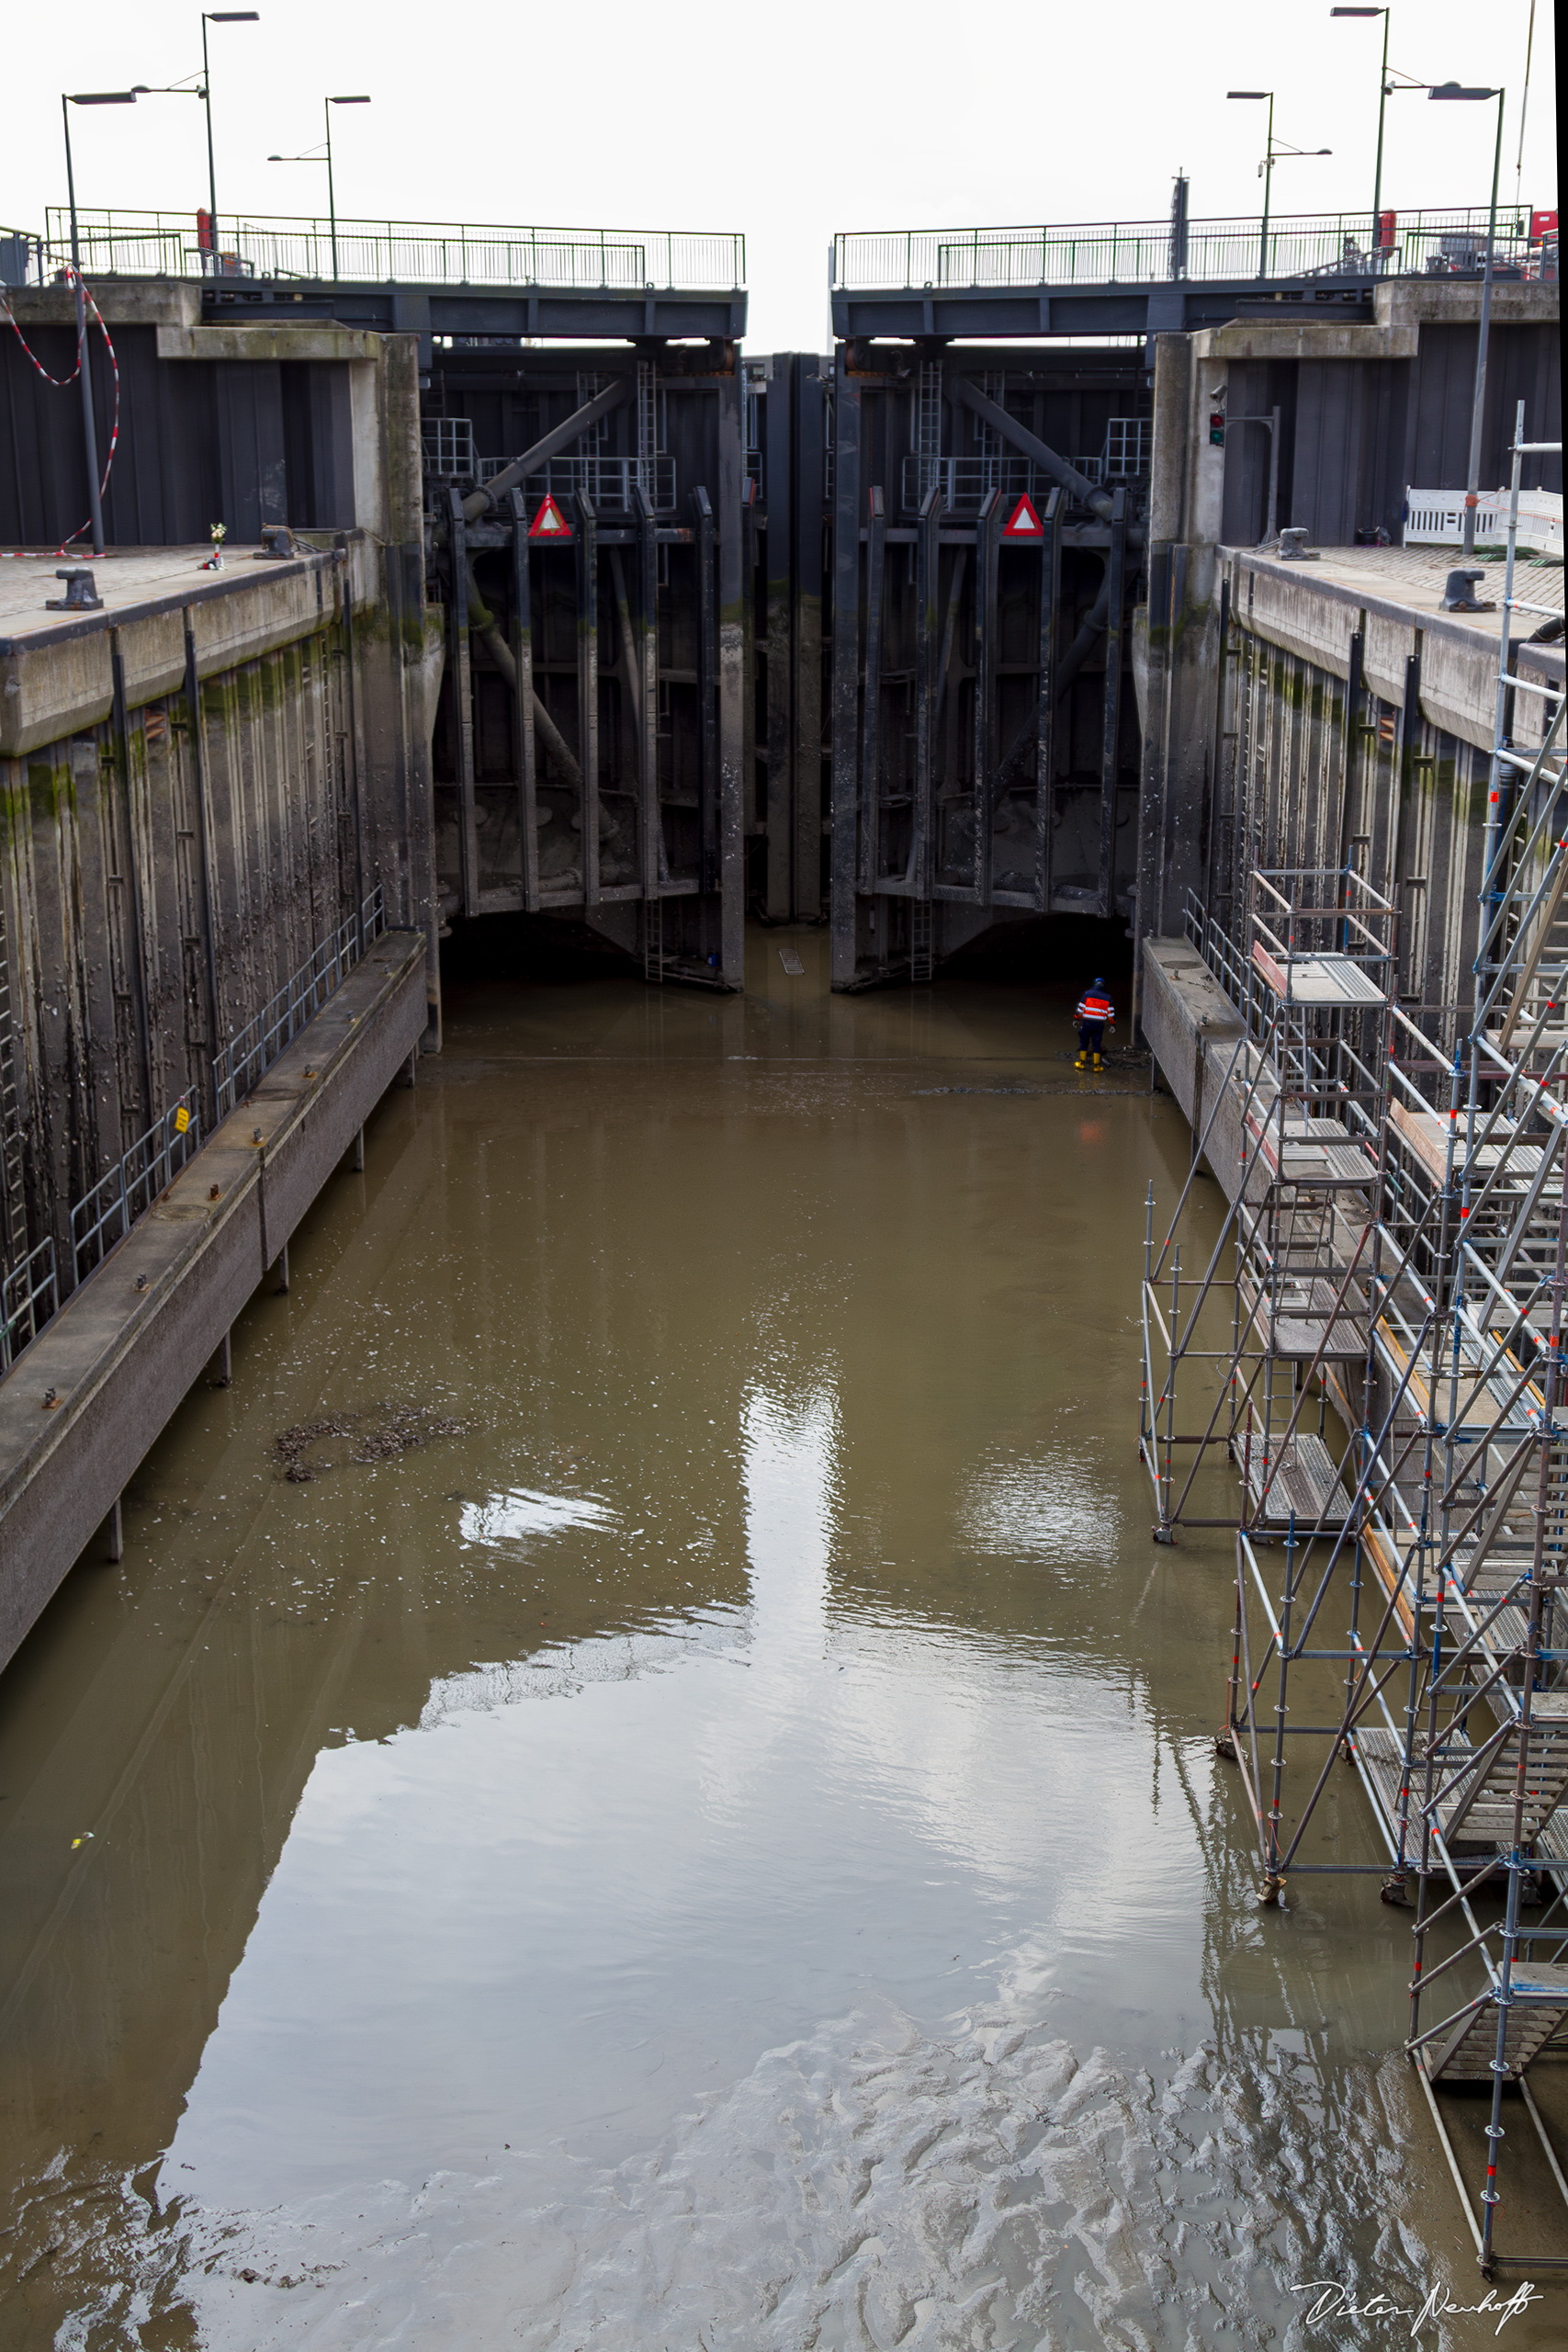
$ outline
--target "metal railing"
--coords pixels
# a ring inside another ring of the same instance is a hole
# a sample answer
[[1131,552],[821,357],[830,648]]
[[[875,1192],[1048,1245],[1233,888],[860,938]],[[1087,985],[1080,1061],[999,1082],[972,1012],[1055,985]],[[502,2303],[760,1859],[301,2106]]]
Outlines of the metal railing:
[[[901,461],[900,492],[902,512],[918,514],[928,492],[940,488],[949,512],[977,512],[987,493],[994,488],[1010,500],[1024,494],[1036,503],[1049,494],[1053,480],[1031,459],[1015,453],[940,456],[909,452]],[[1096,485],[1111,481],[1136,482],[1148,472],[1152,447],[1152,423],[1145,419],[1112,419],[1100,453],[1074,457],[1070,463]]]
[[[644,290],[651,288],[731,292],[745,284],[745,236],[732,232],[624,231],[350,220],[329,220],[226,215],[220,220],[221,250],[216,254],[199,245],[195,216],[154,211],[77,210],[77,235],[85,276],[218,277]],[[71,255],[69,214],[56,206],[46,213],[44,276]]]
[[0,1280],[0,1374],[8,1369],[58,1309],[58,1297],[54,1241],[51,1236]]
[[[1465,492],[1409,488],[1405,493],[1406,520],[1402,532],[1403,545],[1457,546],[1462,538]],[[1519,494],[1516,546],[1562,560],[1564,549],[1562,493],[1523,490]],[[1502,542],[1506,534],[1511,492],[1506,485],[1495,492],[1480,492],[1474,526],[1474,541]]]
[[0,225],[0,287],[21,287],[40,282],[40,242],[36,233]]
[[[678,499],[673,455],[662,453],[650,457],[593,455],[555,458],[526,476],[521,488],[529,502],[551,494],[568,501],[581,489],[597,511],[630,514],[633,510],[633,488],[641,484],[658,513],[672,513]],[[478,453],[469,418],[430,419],[423,427],[423,469],[427,479],[488,482],[513,462],[509,457],[483,457]]]
[[1153,418],[1113,417],[1109,421],[1103,463],[1103,476],[1096,479],[1128,481],[1148,470],[1152,463],[1153,441]]
[[1342,965],[1359,967],[1367,978],[1389,966],[1394,906],[1353,868],[1296,867],[1258,867],[1252,870],[1251,929],[1255,952],[1260,948],[1277,968],[1276,994],[1288,998],[1296,967],[1332,956]]
[[169,1183],[197,1148],[200,1139],[195,1089],[190,1089],[161,1115],[112,1168],[69,1212],[74,1282],[78,1284],[98,1265]]
[[[641,483],[657,513],[673,513],[676,503],[676,473],[673,455],[660,454],[651,458],[623,457],[557,458],[525,477],[522,486],[527,502],[552,493],[559,502],[581,489],[597,511],[628,514],[633,511],[632,488]],[[480,458],[476,479],[481,482],[491,479],[512,461],[504,458]]]
[[[69,1212],[73,1285],[80,1284],[107,1256],[196,1153],[202,1138],[194,1087],[169,1107]],[[234,1108],[386,928],[383,889],[378,886],[354,916],[327,940],[213,1062],[220,1119]],[[0,1279],[0,1374],[6,1373],[59,1310],[60,1299],[54,1239],[50,1237]]]
[[471,420],[466,417],[426,418],[422,424],[423,466],[425,477],[475,480],[481,461],[477,453]]
[[1190,888],[1187,889],[1183,927],[1186,938],[1199,952],[1215,979],[1240,1013],[1249,1013],[1257,976],[1238,944],[1207,910],[1201,897]]
[[383,891],[378,885],[360,910],[324,939],[250,1023],[234,1036],[213,1061],[217,1117],[223,1120],[254,1089],[266,1070],[333,992],[373,942],[386,928]]
[[925,456],[910,453],[902,459],[900,491],[902,512],[918,514],[929,491],[939,488],[948,512],[977,512],[987,493],[995,488],[1007,500],[1027,495],[1038,504],[1053,485],[1033,461],[1020,456]]
[[[1267,250],[1261,249],[1261,220],[1193,220],[1187,225],[1185,268],[1173,269],[1169,220],[842,233],[833,243],[833,287],[849,290],[1166,283],[1183,279],[1479,274],[1483,259],[1489,211],[1484,207],[1396,215],[1392,240],[1379,238],[1370,212],[1288,217],[1270,220]],[[1509,211],[1497,217],[1494,272],[1556,277],[1555,242],[1529,239],[1529,213]]]

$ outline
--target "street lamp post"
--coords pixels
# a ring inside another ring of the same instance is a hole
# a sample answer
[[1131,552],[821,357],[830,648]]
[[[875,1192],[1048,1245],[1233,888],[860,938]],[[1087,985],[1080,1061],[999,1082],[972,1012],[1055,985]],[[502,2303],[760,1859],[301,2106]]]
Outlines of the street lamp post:
[[335,198],[332,156],[331,109],[333,106],[369,104],[372,100],[366,95],[327,96],[324,101],[326,132],[324,155],[310,150],[296,155],[272,154],[267,161],[274,163],[325,163],[328,174],[330,237],[333,282],[337,281],[339,271],[336,232]]
[[1335,6],[1330,8],[1331,17],[1374,18],[1380,16],[1383,18],[1382,55],[1380,74],[1380,96],[1372,214],[1372,242],[1374,256],[1381,248],[1378,244],[1386,98],[1389,94],[1388,76],[1388,52],[1391,14],[1391,7]]
[[1496,97],[1498,104],[1494,170],[1488,221],[1462,534],[1462,556],[1467,561],[1473,556],[1487,362],[1496,213],[1506,90],[1467,86],[1450,82],[1432,86],[1427,94],[1432,100],[1485,101]]
[[62,94],[71,232],[73,277],[85,442],[94,556],[102,556],[105,548],[97,450],[85,299],[80,263],[79,236],[70,128],[70,106],[136,104],[135,91],[94,93]]
[[1258,167],[1266,181],[1260,240],[1258,278],[1268,276],[1268,235],[1270,212],[1272,163],[1284,157],[1325,156],[1333,152],[1325,148],[1314,151],[1303,151],[1285,143],[1277,146],[1272,135],[1273,91],[1230,90],[1225,94],[1229,100],[1268,100],[1269,111],[1265,162]]
[[209,232],[212,243],[212,268],[215,277],[218,270],[219,237],[216,193],[214,144],[211,112],[207,28],[209,23],[259,22],[259,11],[243,11],[203,12],[201,17],[203,58],[202,96],[205,106],[209,173]]
[[85,296],[80,262],[79,227],[74,189],[73,161],[70,130],[70,107],[135,104],[141,95],[196,95],[176,88],[138,85],[127,91],[62,94],[78,356],[94,555],[104,554],[101,495]]

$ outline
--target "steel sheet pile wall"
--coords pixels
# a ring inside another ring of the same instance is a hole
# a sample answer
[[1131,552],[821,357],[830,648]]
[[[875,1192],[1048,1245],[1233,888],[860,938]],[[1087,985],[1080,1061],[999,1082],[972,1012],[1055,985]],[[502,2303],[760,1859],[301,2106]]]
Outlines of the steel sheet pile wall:
[[[6,1159],[21,1170],[21,1199],[6,1206],[7,1269],[52,1236],[62,1295],[73,1285],[69,1210],[185,1095],[204,1131],[218,1112],[213,1059],[379,889],[389,920],[418,926],[430,892],[422,761],[388,658],[394,650],[378,551],[356,533],[335,548],[277,564],[238,557],[220,579],[201,573],[198,550],[129,562],[188,574],[189,584],[51,632],[0,644],[7,706],[0,770],[0,884],[6,968]],[[40,606],[49,573],[28,565]],[[62,731],[35,741],[53,709]]]
[[[1142,354],[897,349],[841,345],[834,388],[832,752],[834,985],[844,989],[891,978],[929,978],[935,961],[997,922],[1055,911],[1126,917],[1134,866],[1139,743],[1125,616],[1140,574],[1149,439]],[[1078,482],[1064,486],[1044,458],[1066,455]]]
[[[739,987],[742,964],[748,601],[753,485],[743,477],[740,365],[732,345],[639,358],[623,346],[567,352],[437,350],[423,409],[431,566],[446,601],[449,657],[434,742],[442,911],[462,918],[511,910],[571,919],[641,960],[646,975]],[[605,413],[477,515],[475,493],[498,469],[608,392],[619,394]]]

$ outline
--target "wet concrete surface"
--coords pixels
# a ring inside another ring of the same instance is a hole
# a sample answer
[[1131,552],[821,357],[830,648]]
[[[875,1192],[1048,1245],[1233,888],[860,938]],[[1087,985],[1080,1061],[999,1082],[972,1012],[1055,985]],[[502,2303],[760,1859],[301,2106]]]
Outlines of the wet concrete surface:
[[[1181,1115],[1136,1066],[1074,1075],[1070,988],[955,980],[919,992],[830,1000],[823,935],[754,932],[744,1001],[601,980],[450,989],[446,1054],[377,1114],[364,1176],[337,1177],[292,1245],[289,1295],[258,1295],[235,1335],[233,1387],[196,1391],[127,1498],[123,1564],[83,1563],[5,1678],[0,1730],[0,1997],[6,2065],[0,2343],[21,2346],[1075,2346],[1407,2342],[1410,2319],[1310,2311],[1310,2280],[1414,2312],[1434,2285],[1467,2304],[1481,2293],[1457,2201],[1402,2060],[1408,1925],[1361,1879],[1298,1879],[1288,1912],[1259,1914],[1241,1792],[1212,1751],[1229,1654],[1232,1560],[1223,1533],[1156,1551],[1136,1446],[1137,1295],[1145,1185],[1173,1203],[1190,1148]],[[1318,1856],[1378,1860],[1364,1801],[1348,1772],[1312,1831]],[[1561,2342],[1557,2300],[1506,2324],[1510,2343]],[[1423,2328],[1421,2343],[1491,2341],[1495,2315]],[[302,1480],[277,1440],[324,1423]],[[1549,2208],[1511,2214],[1541,2245]]]

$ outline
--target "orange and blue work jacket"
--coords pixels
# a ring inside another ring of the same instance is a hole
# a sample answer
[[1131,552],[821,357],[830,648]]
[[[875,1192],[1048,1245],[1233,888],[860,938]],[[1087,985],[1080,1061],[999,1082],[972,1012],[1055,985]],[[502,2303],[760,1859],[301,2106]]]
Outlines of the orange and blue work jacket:
[[1074,1021],[1083,1025],[1101,1025],[1114,1022],[1114,1007],[1110,998],[1090,993],[1085,996],[1077,1007]]

